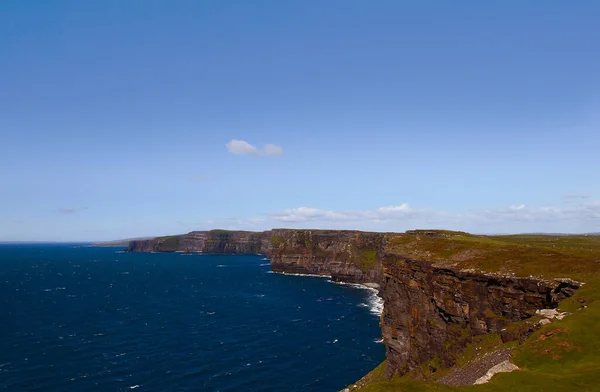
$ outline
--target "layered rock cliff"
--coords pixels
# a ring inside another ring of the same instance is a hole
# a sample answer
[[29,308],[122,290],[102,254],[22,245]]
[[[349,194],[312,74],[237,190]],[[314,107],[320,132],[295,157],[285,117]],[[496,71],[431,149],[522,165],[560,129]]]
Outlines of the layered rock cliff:
[[434,231],[410,231],[404,234],[343,231],[302,230],[273,230],[271,262],[273,271],[312,274],[331,275],[334,280],[361,283],[377,283],[385,303],[380,323],[386,349],[386,376],[401,375],[436,357],[442,367],[452,367],[457,357],[476,336],[486,334],[501,334],[504,341],[524,339],[540,325],[532,323],[515,334],[507,333],[507,327],[516,322],[530,318],[539,309],[556,308],[560,301],[573,294],[580,284],[567,279],[547,280],[531,277],[517,277],[507,273],[488,273],[465,269],[473,260],[494,261],[501,265],[519,262],[512,257],[519,255],[525,262],[540,253],[548,256],[545,250],[525,251],[519,247],[499,246],[487,238],[460,232]]
[[171,252],[178,251],[217,254],[264,254],[270,257],[273,271],[280,272],[327,275],[336,280],[357,283],[380,283],[382,275],[381,256],[384,234],[355,231],[274,229],[269,231],[257,232],[218,230],[191,232],[187,234],[131,241],[128,247],[128,252]]
[[274,248],[270,254],[272,270],[276,272],[281,272],[324,275],[331,276],[333,280],[357,283],[369,283],[380,284],[382,275],[381,259],[384,234],[355,231],[311,230],[291,230],[279,229],[272,231],[271,242]]
[[539,309],[555,308],[562,299],[572,295],[579,285],[569,280],[548,280],[455,270],[436,266],[430,262],[417,260],[386,254],[383,260],[383,286],[381,292],[384,299],[384,310],[380,322],[386,349],[387,366],[386,371],[388,376],[405,373],[436,356],[444,368],[454,366],[456,356],[461,353],[474,336],[492,333],[504,335],[503,339],[510,340],[518,337],[502,333],[511,323],[529,318]]
[[127,251],[132,252],[172,252],[176,251],[210,253],[211,254],[267,254],[271,252],[270,231],[260,232],[237,231],[221,230],[213,230],[209,231],[194,231],[187,234],[154,238],[147,240],[130,241]]

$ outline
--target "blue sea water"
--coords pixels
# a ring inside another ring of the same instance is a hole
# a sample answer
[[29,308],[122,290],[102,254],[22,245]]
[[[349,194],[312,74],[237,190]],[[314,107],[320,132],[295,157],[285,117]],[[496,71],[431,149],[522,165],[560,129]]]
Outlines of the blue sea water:
[[333,284],[322,278],[292,276],[271,273],[269,263],[260,256],[226,256],[136,253],[125,253],[116,248],[97,248],[68,245],[0,245],[0,391],[320,391],[336,391],[355,381],[384,360],[384,346],[377,342],[380,335],[377,312],[373,308],[377,301],[373,292],[351,286]]

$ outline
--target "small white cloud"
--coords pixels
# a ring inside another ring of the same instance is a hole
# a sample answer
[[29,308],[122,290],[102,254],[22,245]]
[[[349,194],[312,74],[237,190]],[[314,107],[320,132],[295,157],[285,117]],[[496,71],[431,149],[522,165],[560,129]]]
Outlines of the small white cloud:
[[271,144],[267,144],[264,148],[264,152],[268,155],[275,156],[282,155],[283,153],[283,149],[279,146]]
[[233,139],[226,144],[226,146],[229,152],[240,155],[258,154],[259,150],[254,146],[245,141]]
[[279,146],[272,144],[267,144],[262,150],[253,145],[243,140],[233,139],[226,144],[226,147],[230,153],[241,155],[261,155],[278,156],[283,154],[283,149]]
[[65,208],[67,207],[60,207],[62,208],[58,208],[57,211],[58,212],[62,214],[73,214],[86,209],[88,208],[84,207],[71,207]]
[[407,203],[404,203],[398,206],[392,206],[380,207],[377,211],[386,214],[384,213],[389,213],[406,212],[411,211]]
[[293,208],[271,214],[278,220],[284,222],[305,222],[314,220],[333,221],[348,221],[356,218],[357,216],[356,212],[346,211],[341,211],[341,212],[305,207],[301,207],[297,208]]
[[[307,207],[302,207],[289,209],[271,214],[276,219],[283,222],[300,222],[315,221],[338,222],[346,222],[359,221],[369,219],[378,223],[383,222],[389,219],[411,219],[416,212],[407,205],[407,202],[397,206],[388,206],[379,208],[376,210],[352,211],[338,211],[324,210]],[[422,215],[427,215],[428,211],[422,211]]]
[[523,204],[519,205],[515,205],[508,207],[512,210],[521,210],[525,209],[526,206]]

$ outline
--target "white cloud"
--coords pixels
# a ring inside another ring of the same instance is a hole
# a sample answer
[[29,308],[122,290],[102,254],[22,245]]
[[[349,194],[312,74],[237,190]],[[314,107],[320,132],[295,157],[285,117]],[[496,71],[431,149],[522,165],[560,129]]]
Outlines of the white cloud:
[[409,208],[407,203],[404,203],[398,206],[391,206],[381,207],[376,211],[378,211],[385,214],[385,213],[389,213],[404,212],[411,211],[411,209]]
[[267,144],[264,148],[264,152],[268,155],[275,156],[282,155],[283,153],[283,149],[279,146],[271,144]]
[[261,155],[278,156],[283,154],[283,149],[279,146],[272,144],[267,144],[262,150],[253,145],[243,140],[233,139],[226,144],[226,147],[230,153],[241,155]]
[[259,150],[254,146],[245,141],[233,139],[226,144],[226,146],[229,152],[240,155],[258,154]]
[[[375,210],[353,211],[338,211],[315,209],[317,208],[303,207],[289,209],[269,214],[276,220],[282,222],[309,222],[313,221],[334,222],[360,222],[366,220],[376,223],[384,222],[390,219],[400,219],[398,218],[410,219],[415,215],[415,211],[408,206],[409,205],[405,203],[398,206],[386,206]],[[424,210],[420,212],[424,216],[428,214],[428,211]]]
[[438,210],[410,208],[407,203],[394,206],[386,206],[371,210],[336,211],[305,207],[293,208],[267,214],[270,218],[262,222],[271,227],[326,228],[368,230],[401,231],[417,228],[442,228],[454,230],[463,230],[478,233],[559,232],[588,232],[597,231],[600,226],[600,203],[590,203],[564,208],[552,206],[528,207],[524,204],[510,206],[506,208],[482,210],[454,213]]
[[352,212],[338,212],[305,207],[298,207],[300,208],[287,209],[283,211],[270,214],[277,220],[283,222],[306,222],[315,220],[332,221],[348,221],[356,218],[356,213]]
[[62,208],[58,208],[56,211],[62,214],[73,214],[81,211],[87,209],[86,207],[60,207]]

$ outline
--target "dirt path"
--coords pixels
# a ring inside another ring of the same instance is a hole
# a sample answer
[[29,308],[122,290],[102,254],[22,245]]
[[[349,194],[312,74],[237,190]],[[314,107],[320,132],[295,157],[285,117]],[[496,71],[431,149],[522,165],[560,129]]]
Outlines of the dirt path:
[[454,386],[467,385],[472,385],[480,378],[486,375],[489,369],[501,363],[510,359],[510,349],[502,349],[470,362],[461,368],[446,376],[437,381],[440,383]]

